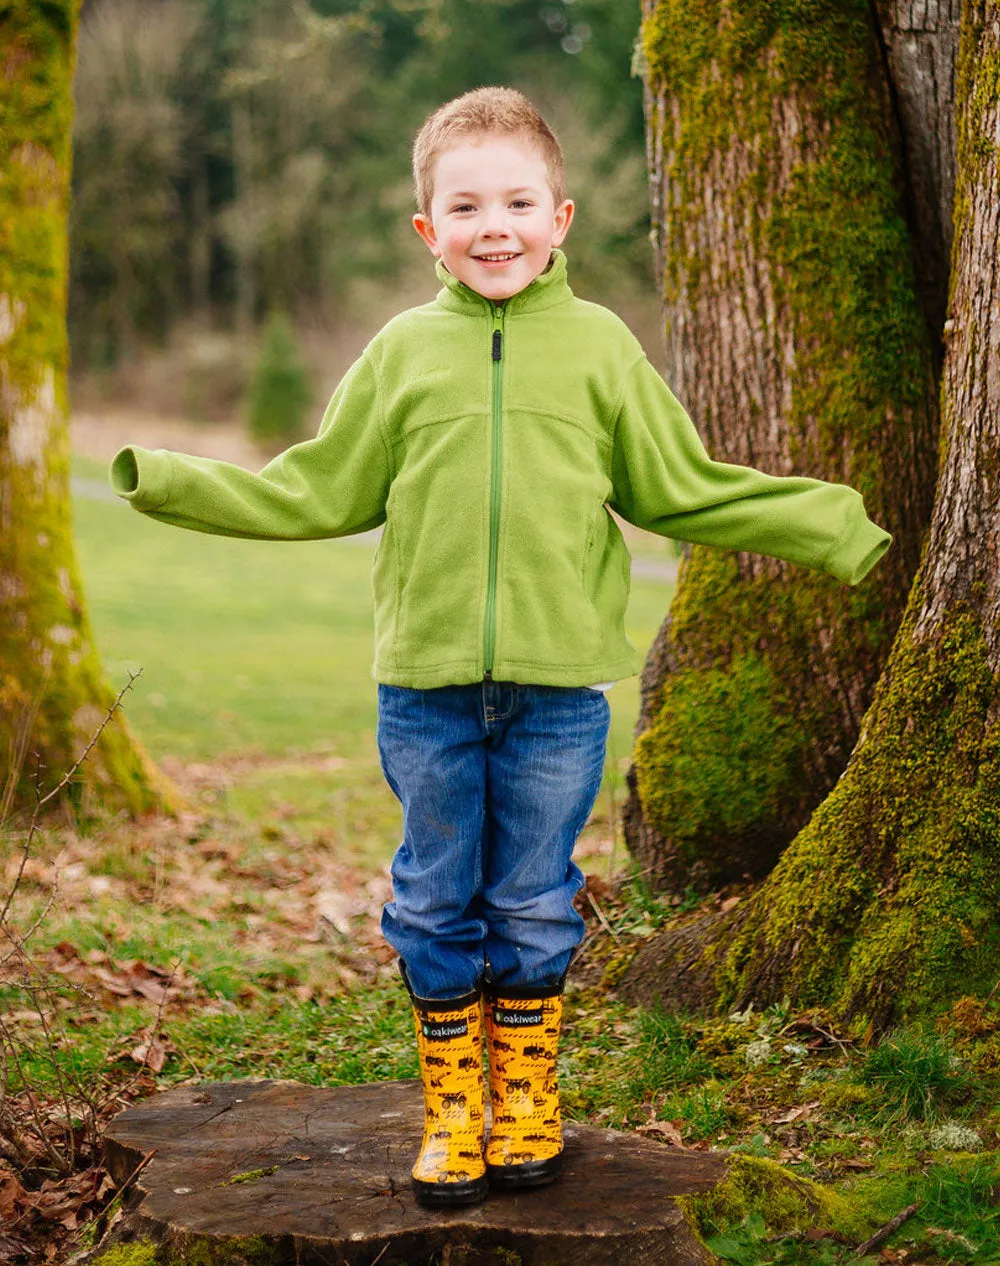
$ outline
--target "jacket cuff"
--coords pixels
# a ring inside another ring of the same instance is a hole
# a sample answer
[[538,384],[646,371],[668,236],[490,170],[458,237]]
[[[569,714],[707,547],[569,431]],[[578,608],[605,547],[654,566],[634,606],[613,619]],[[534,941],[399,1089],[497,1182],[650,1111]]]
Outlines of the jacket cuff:
[[115,493],[129,501],[135,509],[143,511],[155,510],[163,506],[168,498],[172,476],[170,454],[152,451],[135,446],[127,446],[119,451],[112,461],[109,472],[110,482]]
[[851,525],[836,543],[824,562],[824,569],[847,584],[856,585],[864,578],[887,550],[892,540],[891,535],[864,517],[860,522]]

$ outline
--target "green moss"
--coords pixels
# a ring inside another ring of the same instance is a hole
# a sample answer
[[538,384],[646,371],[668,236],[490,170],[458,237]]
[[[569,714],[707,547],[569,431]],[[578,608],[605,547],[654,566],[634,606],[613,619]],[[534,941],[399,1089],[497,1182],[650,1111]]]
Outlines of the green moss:
[[[836,1012],[881,1027],[891,1020],[939,1011],[960,993],[989,993],[1000,971],[1000,734],[994,718],[1000,684],[988,665],[986,644],[976,616],[955,610],[934,634],[917,639],[912,614],[907,618],[866,723],[866,734],[848,770],[754,898],[751,915],[732,942],[722,975],[723,990],[728,997],[791,994],[798,1005],[831,1001]],[[916,588],[910,611],[920,610],[921,594]]]
[[244,1237],[221,1237],[211,1240],[194,1238],[177,1248],[166,1266],[277,1266],[284,1256],[277,1247],[260,1236],[252,1235]]
[[155,1243],[139,1240],[131,1243],[112,1246],[106,1253],[102,1253],[96,1260],[99,1266],[159,1266],[157,1259],[158,1247]]
[[141,1240],[113,1246],[95,1260],[94,1266],[277,1266],[284,1257],[277,1247],[260,1236],[254,1235],[243,1237],[205,1237],[192,1235],[174,1237],[162,1243]]
[[953,231],[956,244],[966,229],[970,212],[970,194],[977,188],[990,185],[989,170],[996,168],[997,148],[991,137],[994,131],[988,116],[995,113],[1000,93],[1000,52],[987,24],[987,4],[969,3],[963,6],[963,17],[956,69],[956,187],[953,208]]
[[[720,551],[696,548],[684,569],[671,613],[670,646],[679,668],[667,678],[654,726],[637,746],[636,763],[643,814],[673,853],[641,860],[677,883],[672,866],[689,880],[692,863],[703,887],[748,870],[762,874],[805,822],[844,768],[903,610],[929,516],[935,471],[935,396],[932,352],[917,296],[896,145],[878,46],[866,0],[831,6],[814,0],[661,0],[644,22],[642,37],[654,103],[651,127],[669,164],[662,215],[664,290],[668,303],[689,312],[710,310],[717,295],[743,286],[703,257],[704,220],[722,201],[755,256],[767,262],[778,330],[756,335],[763,355],[792,345],[791,397],[780,419],[790,469],[850,484],[863,492],[870,516],[894,533],[894,549],[873,580],[850,590],[824,576],[770,564],[749,566]],[[775,123],[786,100],[805,128],[780,151]],[[749,171],[741,186],[727,187],[721,174],[731,154]],[[913,455],[906,472],[898,469],[898,453]]]
[[231,1176],[223,1185],[229,1185],[253,1182],[257,1181],[278,1171],[279,1165],[276,1164],[269,1167],[256,1169]]
[[879,1094],[873,1087],[856,1084],[839,1080],[834,1080],[817,1087],[816,1095],[824,1110],[832,1114],[851,1113],[859,1109],[878,1106]]
[[702,1238],[738,1225],[752,1214],[761,1215],[767,1234],[780,1234],[806,1230],[817,1226],[837,1228],[852,1233],[864,1228],[866,1220],[845,1195],[799,1175],[771,1160],[744,1155],[730,1157],[725,1178],[713,1189],[703,1194],[680,1198],[686,1213]]
[[696,861],[707,830],[712,839],[722,834],[735,844],[733,865],[748,868],[747,838],[781,829],[781,806],[792,794],[801,771],[801,735],[789,706],[781,708],[782,694],[770,667],[758,654],[735,657],[726,668],[693,669],[667,678],[656,723],[636,742],[635,759],[639,789],[646,814],[662,833],[669,834],[686,860]]

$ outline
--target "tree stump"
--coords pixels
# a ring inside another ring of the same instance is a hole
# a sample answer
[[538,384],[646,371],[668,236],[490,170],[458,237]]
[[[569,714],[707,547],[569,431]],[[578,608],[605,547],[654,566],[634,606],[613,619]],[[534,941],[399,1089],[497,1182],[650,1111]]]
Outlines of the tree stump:
[[[556,1184],[532,1192],[491,1195],[485,1204],[466,1210],[427,1211],[415,1202],[408,1180],[423,1129],[420,1084],[412,1080],[327,1089],[289,1081],[251,1080],[179,1087],[143,1101],[113,1119],[106,1136],[106,1165],[120,1185],[136,1173],[127,1218],[114,1229],[115,1247],[90,1254],[85,1261],[129,1262],[128,1245],[150,1240],[158,1246],[155,1262],[235,1266],[239,1263],[332,1266],[600,1266],[703,1266],[713,1260],[690,1228],[673,1197],[708,1190],[724,1175],[722,1156],[673,1148],[623,1133],[570,1123],[565,1125],[565,1169]],[[151,1263],[151,1249],[135,1259]]]

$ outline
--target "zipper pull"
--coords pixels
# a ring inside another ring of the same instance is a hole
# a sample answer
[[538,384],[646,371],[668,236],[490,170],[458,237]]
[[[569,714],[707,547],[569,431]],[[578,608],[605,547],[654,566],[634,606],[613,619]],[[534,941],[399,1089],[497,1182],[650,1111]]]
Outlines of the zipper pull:
[[502,332],[498,329],[493,330],[492,347],[492,357],[493,361],[498,362],[502,359]]

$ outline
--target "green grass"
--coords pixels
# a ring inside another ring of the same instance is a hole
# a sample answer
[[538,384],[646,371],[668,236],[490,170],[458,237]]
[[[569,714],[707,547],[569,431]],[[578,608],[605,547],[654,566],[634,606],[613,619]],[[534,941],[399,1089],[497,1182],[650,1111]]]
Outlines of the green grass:
[[944,1035],[916,1030],[902,1030],[887,1034],[884,1040],[867,1054],[859,1074],[861,1084],[878,1088],[881,1116],[888,1122],[911,1119],[933,1122],[945,1114],[947,1107],[968,1098],[972,1088],[970,1075],[956,1058],[952,1043]]

